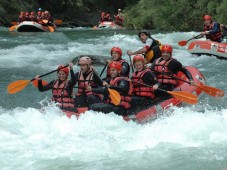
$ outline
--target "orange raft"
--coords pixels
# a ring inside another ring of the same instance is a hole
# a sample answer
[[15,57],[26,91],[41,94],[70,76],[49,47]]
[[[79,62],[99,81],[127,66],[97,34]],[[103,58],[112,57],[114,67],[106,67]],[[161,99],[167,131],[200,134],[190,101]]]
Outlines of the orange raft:
[[[133,120],[137,121],[141,123],[157,118],[157,116],[163,113],[164,111],[172,106],[181,106],[183,102],[175,98],[170,98],[168,99],[163,101],[158,100],[154,100],[153,104],[151,106],[147,106],[146,108],[141,107],[140,111],[139,109],[138,111],[139,106],[136,106],[136,108],[130,108],[127,112],[127,116],[122,117],[127,121],[132,120]],[[181,81],[179,81],[179,85],[173,90],[176,91],[184,91],[192,93],[197,95],[197,96],[201,94],[202,90],[199,88],[195,86],[191,86],[191,85],[185,82]],[[189,66],[190,67],[186,67],[192,75],[194,80],[197,85],[205,85],[205,79],[201,72],[197,69],[193,67]],[[86,108],[78,108],[78,113],[66,112],[65,111],[66,115],[70,118],[72,115],[76,115],[78,117],[88,109]],[[177,76],[180,80],[181,79],[188,81],[188,80],[184,74],[180,72]]]
[[196,40],[192,42],[191,42],[188,47],[187,49],[191,54],[200,55],[204,55],[215,56],[219,59],[227,59],[227,43],[220,43],[208,40]]

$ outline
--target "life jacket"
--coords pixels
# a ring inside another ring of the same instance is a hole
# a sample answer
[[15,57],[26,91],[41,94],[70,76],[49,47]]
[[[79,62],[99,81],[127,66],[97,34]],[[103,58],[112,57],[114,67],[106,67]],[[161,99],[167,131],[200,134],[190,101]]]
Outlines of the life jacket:
[[[106,74],[106,77],[110,78],[112,76],[110,75],[110,67],[109,66],[107,67],[107,74]],[[116,61],[119,62],[122,65],[124,62],[127,62],[124,59],[121,59],[122,60]],[[128,75],[123,75],[123,76],[126,76],[129,77],[130,76],[130,72],[128,73]],[[122,74],[121,75],[122,75]]]
[[93,77],[93,71],[90,67],[90,70],[88,70],[88,74],[86,78],[86,80],[84,77],[82,72],[80,70],[78,77],[78,91],[76,95],[76,96],[87,95],[85,96],[92,95],[96,95],[100,97],[101,100],[101,95],[96,93],[94,93],[91,91],[86,90],[86,87],[90,85],[91,87],[95,87],[96,85],[94,84]]
[[[206,38],[211,40],[214,41],[218,40],[222,38],[222,32],[221,34],[220,24],[218,23],[217,22],[218,26],[218,32],[214,34],[210,34],[206,35]],[[215,22],[213,22],[208,26],[204,25],[204,31],[209,31],[215,28],[214,27]]]
[[[131,99],[131,95],[133,91],[133,86],[129,78],[127,77],[117,77],[113,79],[111,79],[110,84],[110,85],[117,86],[118,86],[118,81],[122,80],[126,80],[129,84],[129,88],[128,93],[127,95],[123,95],[120,91],[119,93],[121,98],[119,106],[123,106],[125,109],[129,109],[131,107],[130,103]],[[111,100],[106,101],[109,103],[112,103],[113,104]]]
[[[145,73],[150,72],[150,69],[145,69],[141,71],[136,73],[137,72],[134,72],[131,78],[132,79],[133,89],[133,93],[138,96],[147,97],[153,98],[155,97],[154,95],[154,91],[152,87],[148,87],[143,85],[144,84],[143,79]],[[137,82],[139,83],[136,83]],[[142,84],[139,84],[140,83]]]
[[151,37],[148,37],[153,40],[153,42],[149,49],[145,54],[144,56],[148,63],[152,63],[155,59],[160,57],[161,51],[161,43],[157,40]]
[[71,94],[69,94],[68,90],[67,92],[68,88],[68,81],[64,82],[62,82],[59,86],[59,80],[56,80],[53,85],[52,90],[53,98],[52,96],[52,101],[53,101],[57,102],[59,106],[61,109],[74,108],[74,103],[73,94],[73,90]]
[[[174,60],[176,59],[172,58],[167,61],[164,60],[160,61],[162,58],[160,58],[155,61],[154,70],[158,72],[158,74],[156,74],[156,77],[159,82],[163,84],[171,84],[175,86],[177,86],[178,83],[176,79],[172,79],[170,76],[176,77],[177,75],[171,72],[168,68],[169,63],[173,60]],[[171,75],[169,76],[166,75]]]

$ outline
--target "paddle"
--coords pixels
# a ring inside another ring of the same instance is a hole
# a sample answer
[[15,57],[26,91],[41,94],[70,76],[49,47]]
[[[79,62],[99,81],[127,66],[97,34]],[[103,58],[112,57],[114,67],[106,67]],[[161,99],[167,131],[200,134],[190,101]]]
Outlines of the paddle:
[[[120,93],[116,91],[116,90],[108,88],[108,93],[109,91],[110,98],[114,105],[116,105],[116,106],[120,104],[121,98],[120,94],[118,94]],[[96,71],[93,70],[93,73],[102,81],[100,77],[97,75]]]
[[[35,81],[34,86],[38,86],[36,84],[38,83],[34,80],[36,79],[34,78],[30,80],[18,80],[9,84],[7,87],[7,92],[10,94],[14,94],[22,90],[31,82]],[[54,70],[45,74],[40,76],[40,78],[46,76],[55,72],[59,70],[60,69],[55,69],[57,70]],[[71,61],[74,65],[77,61],[77,59],[75,58]],[[68,63],[67,65],[61,68],[61,69],[67,67],[68,67]],[[46,85],[44,84],[48,82],[42,81],[43,85]]]
[[53,27],[49,25],[48,24],[48,20],[43,20],[41,21],[47,25],[50,32],[54,32],[55,31]]
[[104,67],[100,74],[100,78],[101,77],[104,71],[108,65],[110,63],[107,62]]
[[[198,100],[197,96],[188,92],[182,91],[168,91],[158,88],[158,90],[159,90],[172,95],[175,98],[182,101],[187,103],[190,104],[195,104],[199,101]],[[133,81],[135,83],[143,85],[149,87],[154,88],[151,86],[146,84]]]
[[[196,85],[197,84],[191,86],[195,86],[199,88],[204,92],[209,95],[213,97],[223,97],[224,95],[224,91],[221,90],[217,88],[205,85],[198,84]],[[150,70],[160,73],[161,73],[172,78],[185,82],[189,84],[191,84],[190,82],[174,76],[169,75],[165,73],[157,71],[153,69]]]
[[10,27],[9,30],[10,31],[14,31],[16,29],[17,25],[14,25]]
[[200,34],[196,36],[187,40],[183,40],[177,43],[181,46],[184,46],[191,40],[199,38],[203,35],[201,34]]
[[[34,81],[36,79],[34,78],[30,80],[18,80],[9,84],[7,87],[7,90],[9,94],[13,94],[18,92],[24,89],[29,83]],[[54,70],[43,75],[39,76],[40,78],[46,76],[55,72],[59,70],[60,69],[55,69],[57,70]],[[69,66],[67,65],[61,68],[61,69]]]
[[130,62],[132,70],[133,74],[134,73],[134,69],[131,57],[132,56],[128,55],[129,57]]

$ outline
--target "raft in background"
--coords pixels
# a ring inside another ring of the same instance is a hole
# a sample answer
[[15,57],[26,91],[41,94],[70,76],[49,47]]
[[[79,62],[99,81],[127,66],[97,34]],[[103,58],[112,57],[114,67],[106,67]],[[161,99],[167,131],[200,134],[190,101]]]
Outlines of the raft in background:
[[16,28],[9,30],[12,31],[15,30],[13,31],[24,32],[53,32],[55,31],[54,27],[46,25],[42,25],[36,22],[30,21],[24,21],[19,24],[12,27],[12,28],[14,27]]
[[[180,106],[182,105],[182,101],[178,99],[174,98],[168,98],[170,99],[162,100],[158,99],[154,100],[152,104],[149,106],[145,106],[131,105],[135,107],[130,108],[127,112],[127,116],[123,116],[124,120],[128,121],[132,120],[136,121],[140,123],[146,122],[152,119],[155,119],[166,110],[170,108],[172,106]],[[192,86],[188,83],[182,81],[178,81],[178,86],[173,90],[176,91],[184,91],[192,93],[197,95],[198,96],[201,94],[202,90],[196,86]],[[197,69],[193,67],[189,66],[187,67],[186,67],[190,73],[191,73],[195,83],[199,85],[205,85],[205,79],[201,72]],[[73,114],[74,115],[79,118],[80,114],[84,113],[88,109],[86,108],[78,108],[78,113],[66,112],[65,111],[66,115],[70,118]],[[189,81],[183,73],[179,72],[177,76],[177,78],[182,79],[186,81]],[[133,96],[132,99],[133,101]]]
[[198,55],[198,56],[203,55],[215,56],[219,59],[223,59],[227,60],[227,43],[220,43],[208,40],[193,40],[189,45],[187,49],[191,54]]
[[105,22],[101,22],[98,26],[95,26],[91,29],[96,29],[94,30],[99,29],[126,29],[122,26],[118,25],[114,22],[110,21],[103,21]]

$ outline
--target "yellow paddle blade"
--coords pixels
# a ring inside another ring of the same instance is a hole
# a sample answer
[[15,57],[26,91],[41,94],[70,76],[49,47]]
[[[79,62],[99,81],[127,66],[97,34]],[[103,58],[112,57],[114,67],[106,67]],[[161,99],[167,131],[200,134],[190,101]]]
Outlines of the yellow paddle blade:
[[47,24],[48,22],[48,20],[42,20],[43,23]]
[[52,26],[48,26],[48,27],[50,31],[50,32],[54,32],[54,28]]
[[224,95],[224,91],[221,90],[217,88],[209,86],[203,85],[195,85],[198,87],[202,89],[203,91],[204,92],[209,95],[213,96],[214,97],[218,97],[216,98],[220,97],[223,97]]
[[114,89],[110,89],[108,88],[109,93],[110,95],[111,101],[112,101],[115,106],[116,104],[116,106],[120,104],[121,98],[120,94],[115,90]]
[[24,88],[30,83],[30,80],[20,80],[13,82],[8,85],[7,87],[7,91],[9,94],[13,94],[18,92],[22,90]]
[[14,31],[16,29],[17,25],[14,25],[10,27],[9,30],[10,31]]
[[[35,79],[32,83],[33,83],[34,87],[38,88],[38,80]],[[42,81],[42,85],[44,86],[48,84],[49,83],[43,80]]]
[[198,100],[197,96],[191,93],[182,91],[167,91],[167,93],[171,94],[173,97],[178,99],[184,102],[191,104],[195,104],[199,101]]

